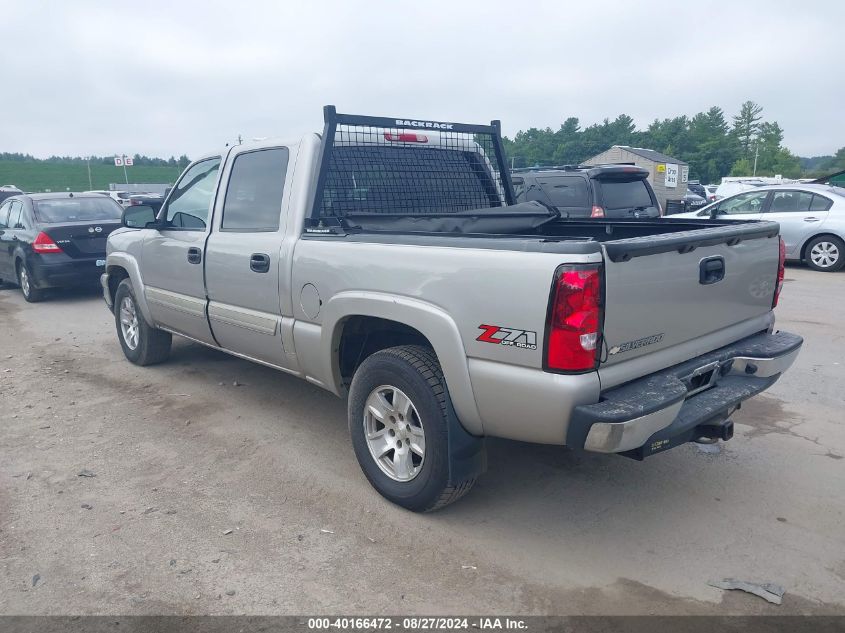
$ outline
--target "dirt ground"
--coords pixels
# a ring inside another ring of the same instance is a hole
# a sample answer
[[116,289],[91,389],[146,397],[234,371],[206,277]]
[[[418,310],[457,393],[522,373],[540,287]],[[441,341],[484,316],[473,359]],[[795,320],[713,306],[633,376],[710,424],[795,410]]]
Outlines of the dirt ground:
[[[845,614],[845,328],[845,273],[825,274],[790,266],[777,326],[804,335],[806,343],[797,363],[783,380],[735,414],[736,436],[715,454],[689,444],[639,463],[627,459],[503,441],[489,442],[489,471],[466,499],[431,516],[411,514],[386,502],[370,488],[357,465],[348,440],[344,402],[300,380],[185,341],[177,341],[169,363],[141,369],[124,360],[108,312],[96,291],[60,292],[43,304],[26,304],[16,288],[0,288],[0,613],[5,614],[577,614]],[[747,593],[719,591],[706,582],[730,577],[785,586],[784,604],[777,607]]]

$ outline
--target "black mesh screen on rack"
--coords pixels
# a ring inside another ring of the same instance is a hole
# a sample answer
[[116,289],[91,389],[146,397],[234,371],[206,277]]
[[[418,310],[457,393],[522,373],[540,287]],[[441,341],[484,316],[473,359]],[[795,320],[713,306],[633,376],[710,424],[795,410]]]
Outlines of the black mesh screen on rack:
[[[338,120],[327,125],[323,161],[315,205],[315,219],[373,216],[428,216],[447,215],[506,205],[511,198],[509,193],[510,182],[503,182],[502,158],[497,129],[493,127],[396,120],[396,123],[414,123],[422,128],[382,125],[390,119],[377,119],[372,126],[352,115],[338,115]],[[343,122],[343,116],[357,120],[352,123]],[[431,129],[422,125],[441,126],[441,129]]]

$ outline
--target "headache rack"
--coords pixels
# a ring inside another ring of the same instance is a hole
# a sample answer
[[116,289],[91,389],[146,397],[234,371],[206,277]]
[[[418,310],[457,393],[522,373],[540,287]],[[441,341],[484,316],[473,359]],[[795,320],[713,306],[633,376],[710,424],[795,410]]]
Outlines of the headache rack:
[[375,117],[337,113],[335,106],[324,106],[325,124],[319,161],[319,170],[311,198],[311,213],[307,226],[312,230],[326,231],[332,227],[366,226],[368,219],[450,217],[514,204],[514,194],[504,154],[499,120],[483,125],[393,117]]

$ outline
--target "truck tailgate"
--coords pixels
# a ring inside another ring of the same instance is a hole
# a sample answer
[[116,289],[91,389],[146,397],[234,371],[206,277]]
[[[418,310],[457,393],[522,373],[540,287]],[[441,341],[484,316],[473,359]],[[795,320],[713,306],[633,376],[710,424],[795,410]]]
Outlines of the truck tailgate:
[[[739,225],[705,228],[686,232],[606,242],[603,246],[605,258],[605,290],[602,365],[611,365],[678,345],[767,313],[771,310],[777,274],[779,254],[778,224],[769,222],[750,222]],[[733,342],[729,339],[710,342],[713,348]]]

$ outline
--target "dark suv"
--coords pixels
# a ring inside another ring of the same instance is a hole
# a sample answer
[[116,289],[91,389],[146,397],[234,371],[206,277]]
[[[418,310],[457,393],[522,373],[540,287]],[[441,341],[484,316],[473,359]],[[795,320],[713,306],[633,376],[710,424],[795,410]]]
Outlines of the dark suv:
[[515,170],[512,176],[512,180],[518,202],[538,201],[557,208],[564,217],[575,218],[591,217],[596,218],[652,218],[661,216],[660,208],[653,190],[647,179],[649,172],[635,165],[614,165],[550,167]]

